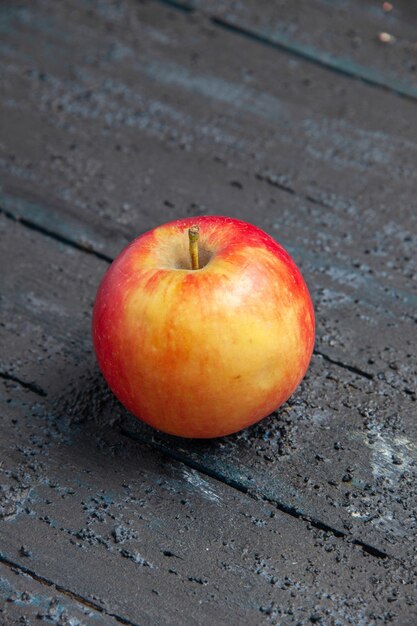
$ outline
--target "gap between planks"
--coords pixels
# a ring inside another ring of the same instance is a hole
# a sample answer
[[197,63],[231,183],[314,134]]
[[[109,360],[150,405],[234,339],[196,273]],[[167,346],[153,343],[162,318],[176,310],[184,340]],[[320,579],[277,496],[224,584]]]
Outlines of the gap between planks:
[[26,389],[36,394],[41,397],[45,397],[48,395],[46,391],[37,384],[29,381],[25,381],[14,375],[7,372],[0,372],[0,378],[4,380],[14,382]]
[[[10,220],[18,223],[31,230],[39,233],[58,242],[73,248],[81,252],[92,255],[101,260],[109,264],[113,262],[114,258],[95,250],[94,248],[85,246],[76,241],[61,235],[55,232],[43,227],[28,219],[20,217],[9,211],[4,209],[0,205],[0,213]],[[342,361],[334,359],[320,351],[314,349],[314,354],[320,356],[328,362],[339,367],[369,380],[375,380],[373,374],[367,372],[353,365],[343,363]],[[0,372],[0,377],[12,379],[10,374]],[[47,394],[38,386],[37,392],[41,395]],[[30,382],[24,382],[23,385],[29,388]],[[138,233],[137,236],[139,236],[144,233]],[[20,380],[15,379],[17,383]]]
[[58,242],[78,250],[84,253],[92,255],[103,261],[107,262],[109,264],[113,262],[113,258],[91,247],[83,245],[76,241],[66,237],[56,232],[42,226],[33,221],[15,214],[10,211],[0,207],[0,214],[4,215],[5,217],[47,237],[51,238]]
[[[293,518],[307,523],[319,530],[330,533],[338,539],[344,539],[349,543],[360,548],[370,556],[381,559],[396,559],[393,555],[383,551],[368,543],[352,537],[346,532],[325,523],[320,520],[304,514],[296,508],[277,499],[268,497],[264,494],[248,487],[244,484],[229,478],[226,474],[218,471],[211,470],[202,463],[194,461],[185,454],[157,442],[152,438],[145,437],[121,427],[118,432],[127,438],[148,446],[169,458],[173,459],[202,474],[234,489],[256,500],[261,500],[274,506],[283,513]],[[22,380],[17,377],[0,373],[0,378],[14,382],[19,385],[37,395],[46,396],[46,392],[37,385]],[[52,581],[40,578],[41,582],[52,585]],[[125,620],[126,625],[133,623]],[[64,591],[57,586],[58,591]],[[15,565],[23,570],[22,566]],[[0,561],[4,558],[0,556]]]
[[[252,31],[236,26],[216,17],[207,17],[214,25],[273,48],[302,57],[306,60],[327,69],[353,78],[362,80],[371,86],[390,90],[401,96],[417,99],[417,95],[405,94],[387,84],[368,80],[359,74],[344,71],[317,58],[301,53],[297,48],[272,41]],[[86,247],[79,243],[24,218],[19,217],[8,211],[0,209],[0,212],[10,219],[18,222],[23,226],[36,232],[108,263],[114,261],[111,257],[92,248]],[[0,561],[10,568],[14,568],[26,574],[35,580],[47,586],[52,587],[76,601],[90,608],[115,619],[120,623],[132,626],[138,626],[137,624],[114,614],[106,612],[104,608],[62,587],[26,568],[5,558],[0,555]],[[179,453],[177,455],[152,441],[122,430],[122,434],[142,442],[161,451],[164,455],[176,458],[186,465],[198,471],[230,486],[254,498],[259,498],[259,494],[253,494],[246,488],[238,483],[229,480],[220,473],[210,472],[198,463],[194,463]],[[347,538],[348,534],[305,516],[283,504],[260,495],[262,499],[269,502],[285,513],[309,523],[318,529],[330,532],[339,538]],[[374,380],[374,376],[353,366],[334,359],[319,351],[314,352],[331,364],[345,369],[370,380]],[[13,381],[32,392],[44,397],[48,394],[43,389],[34,383],[24,381],[4,371],[0,377],[6,380]],[[371,556],[378,558],[386,558],[392,556],[366,543],[352,538],[349,542],[360,547]],[[181,11],[192,13],[196,9],[172,0],[156,0],[159,2]],[[294,190],[279,186],[282,190],[292,194]],[[305,196],[308,200],[314,202],[312,198]]]
[[290,42],[281,37],[277,36],[273,39],[255,30],[236,24],[228,20],[195,8],[187,1],[183,2],[176,0],[153,0],[153,1],[183,13],[203,15],[214,26],[244,38],[249,39],[259,44],[302,59],[307,62],[350,79],[359,80],[372,88],[380,89],[393,93],[398,96],[415,102],[417,98],[417,89],[411,86],[387,77],[378,77],[371,68],[356,63],[350,68],[343,63],[343,59],[340,59],[318,49],[301,45],[296,42]]
[[[169,448],[153,440],[130,431],[122,427],[118,430],[120,434],[132,440],[148,446],[162,454],[183,464],[191,469],[195,470],[204,475],[230,487],[256,500],[261,500],[274,506],[279,510],[295,519],[304,521],[319,530],[330,533],[337,538],[344,539],[353,545],[359,547],[365,552],[373,557],[383,559],[395,559],[394,556],[377,548],[366,542],[350,537],[348,533],[344,531],[331,526],[311,516],[307,516],[295,508],[279,500],[270,498],[255,489],[251,489],[239,482],[231,479],[225,474],[209,469],[203,464],[192,460],[187,455]],[[32,383],[21,380],[17,377],[6,374],[0,372],[0,378],[11,381],[34,393],[43,397],[47,395],[45,391]],[[38,578],[32,573],[33,578],[50,585],[55,584],[47,579]],[[30,574],[30,570],[26,571],[24,567],[11,563],[15,566]],[[58,590],[64,592],[64,590],[55,585]],[[125,624],[134,624],[125,620]],[[5,558],[0,555],[0,562]],[[78,598],[73,594],[74,599]],[[9,563],[6,558],[5,563]]]
[[351,544],[359,547],[368,554],[376,558],[386,559],[387,558],[395,559],[395,557],[367,543],[357,539],[349,537],[348,533],[324,523],[319,520],[303,514],[294,507],[291,507],[286,504],[275,499],[269,498],[263,494],[249,488],[242,484],[230,479],[225,475],[220,472],[209,470],[202,464],[191,460],[184,454],[172,450],[168,450],[165,446],[122,428],[118,431],[126,437],[150,446],[158,451],[211,478],[229,486],[256,500],[260,499],[274,506],[282,512],[298,520],[304,521],[319,530],[333,534],[337,538],[346,539]]
[[95,611],[108,617],[114,618],[119,623],[129,626],[140,626],[139,624],[128,619],[120,616],[114,613],[107,612],[102,606],[78,594],[55,583],[51,580],[43,576],[37,574],[32,570],[13,561],[0,554],[0,562],[10,569],[12,570],[16,570],[28,576],[35,581],[47,587],[53,588],[58,592],[81,604],[87,608]]
[[[270,499],[266,495],[259,493],[236,481],[232,480],[222,473],[212,471],[201,464],[193,461],[185,455],[168,448],[152,440],[121,428],[121,434],[147,445],[169,457],[179,461],[185,465],[256,499],[259,498],[274,505],[283,512],[295,518],[311,524],[317,529],[332,533],[335,537],[348,540],[351,544],[360,547],[371,556],[382,559],[395,557],[367,543],[353,537],[346,532],[322,522],[318,519],[312,518],[285,503],[275,499]],[[69,246],[83,253],[90,254],[109,264],[114,260],[108,256],[86,247],[77,242],[36,224],[29,220],[23,219],[0,207],[0,214],[24,227],[36,232],[43,236]],[[332,358],[320,351],[315,350],[315,354],[332,364],[371,380],[376,381],[372,375],[356,367]],[[0,372],[0,378],[14,382],[43,398],[47,395],[45,390],[29,381],[25,381],[6,372]]]

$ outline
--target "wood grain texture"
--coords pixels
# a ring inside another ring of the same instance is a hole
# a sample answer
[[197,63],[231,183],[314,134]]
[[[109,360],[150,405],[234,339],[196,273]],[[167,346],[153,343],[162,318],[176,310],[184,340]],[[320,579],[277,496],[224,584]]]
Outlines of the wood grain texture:
[[375,620],[385,624],[397,618],[405,625],[413,622],[411,574],[395,563],[373,558],[327,534],[313,529],[176,463],[172,463],[138,445],[126,443],[114,430],[104,441],[102,427],[92,421],[65,427],[39,411],[30,423],[28,416],[37,402],[27,391],[24,395],[8,390],[15,406],[2,409],[2,481],[14,508],[3,522],[0,540],[1,559],[43,586],[24,583],[2,569],[0,588],[5,602],[3,623],[10,625],[9,616],[42,616],[47,623],[65,624],[63,613],[78,618],[81,610],[85,615],[74,624],[210,624],[214,623],[307,624],[314,620],[365,623]]
[[[253,221],[273,234],[292,252],[311,282],[325,278],[315,303],[343,307],[341,288],[365,305],[358,324],[344,324],[344,329],[365,329],[362,338],[355,337],[355,364],[366,372],[369,349],[380,329],[371,332],[374,312],[382,307],[389,318],[407,317],[412,327],[416,304],[415,213],[412,209],[416,175],[410,164],[417,156],[411,132],[415,108],[390,95],[382,100],[367,86],[348,96],[343,90],[345,83],[316,68],[300,67],[314,74],[313,91],[307,101],[295,80],[291,60],[283,57],[284,84],[271,85],[269,78],[277,64],[254,43],[242,50],[239,65],[232,59],[236,39],[150,2],[131,14],[124,2],[113,17],[110,32],[106,13],[78,9],[65,15],[66,4],[48,15],[49,31],[43,25],[41,32],[48,45],[39,46],[43,13],[40,7],[24,25],[16,17],[9,48],[16,37],[16,49],[5,66],[10,79],[4,82],[14,98],[5,98],[4,115],[9,121],[4,144],[2,208],[110,259],[134,236],[161,221],[200,212],[225,213]],[[121,38],[133,46],[130,54],[108,60],[108,50],[121,45]],[[20,63],[24,47],[39,67],[28,70]],[[337,327],[327,327],[327,343],[340,344]],[[68,27],[75,50],[62,38],[52,36]],[[394,106],[399,112],[388,132],[382,130]],[[204,54],[215,38],[222,53]],[[337,345],[326,346],[334,358],[342,361]],[[246,86],[240,84],[242,73],[252,77]],[[370,369],[374,376],[382,370],[379,364]],[[276,111],[286,111],[282,121]],[[232,61],[222,64],[223,54]],[[396,333],[404,336],[405,325]],[[44,52],[52,47],[54,56]],[[72,64],[62,63],[71,56]]]
[[[7,379],[2,381],[0,435],[1,511],[0,560],[48,586],[38,597],[47,617],[57,607],[54,599],[48,606],[51,585],[79,604],[99,613],[99,617],[127,624],[172,624],[254,623],[307,624],[315,620],[366,623],[376,619],[385,624],[400,616],[403,624],[413,623],[412,570],[399,559],[373,558],[368,551],[280,511],[265,499],[252,498],[171,458],[179,453],[204,465],[207,459],[224,469],[224,452],[240,446],[239,439],[230,438],[184,450],[171,440],[161,440],[169,453],[164,455],[123,434],[133,423],[102,384],[90,360],[89,317],[91,290],[95,281],[95,265],[100,272],[104,263],[52,241],[46,246],[42,236],[2,218],[1,237],[6,236],[14,267],[6,282],[4,309],[7,321],[1,329],[1,340],[7,354],[12,346],[15,362],[32,385],[41,379],[43,393]],[[14,616],[22,606],[21,587],[7,576],[0,588],[15,605],[5,608]],[[230,469],[237,475],[229,452]],[[13,283],[14,299],[9,295]]]
[[[253,43],[240,53],[239,65],[203,53],[215,38],[226,58],[232,58],[236,39],[178,14],[147,3],[130,14],[124,2],[115,13],[90,11],[64,3],[45,17],[43,2],[27,21],[16,18],[9,43],[16,42],[7,85],[15,100],[5,99],[11,136],[5,140],[21,156],[8,155],[4,162],[3,209],[82,247],[109,259],[136,233],[173,217],[228,206],[227,213],[247,219],[276,235],[301,265],[312,290],[318,316],[318,349],[328,360],[316,360],[307,392],[295,397],[289,430],[297,430],[298,453],[282,464],[280,436],[285,427],[273,419],[260,428],[258,437],[241,435],[239,446],[229,445],[220,462],[217,451],[196,454],[194,449],[178,452],[176,443],[167,445],[172,454],[180,454],[242,489],[256,488],[295,513],[309,515],[345,533],[351,530],[372,545],[380,539],[406,542],[400,523],[388,523],[394,499],[382,483],[377,494],[384,493],[384,514],[374,517],[373,501],[364,497],[359,511],[350,503],[342,479],[354,458],[360,458],[359,486],[382,480],[376,473],[374,456],[381,460],[387,481],[398,448],[406,450],[413,435],[414,368],[412,358],[415,309],[415,269],[412,203],[414,174],[398,164],[405,150],[415,154],[415,146],[404,134],[414,115],[414,107],[388,95],[383,101],[366,86],[349,99],[341,90],[344,84],[320,69],[308,67],[319,84],[312,99],[305,105],[295,87],[289,91],[266,82],[274,61]],[[324,130],[320,138],[325,154],[329,143],[336,142],[346,153],[338,163],[332,156],[310,161],[302,158],[310,137],[297,122],[314,110],[318,125],[323,110],[336,125],[348,129],[345,141]],[[388,137],[378,130],[393,103],[402,110]],[[277,174],[291,157],[304,165],[294,169],[294,179]],[[385,436],[383,448],[368,447],[367,431]],[[244,64],[252,78],[245,92],[236,91]],[[325,456],[311,445],[320,420]],[[20,59],[25,54],[38,62],[38,70],[25,72]],[[351,151],[365,150],[370,157],[355,164],[345,157]],[[133,55],[105,55],[119,45],[133,45]],[[286,125],[274,113],[281,101],[285,97]],[[189,133],[184,147],[176,137],[184,122]],[[6,373],[20,376],[16,363],[5,361]],[[389,154],[379,157],[374,142],[382,141]],[[336,475],[328,477],[328,465],[316,460],[316,455],[328,459]],[[364,99],[374,98],[374,115],[370,118]],[[91,302],[100,275],[98,271],[89,288]],[[348,452],[333,450],[342,436]],[[396,390],[397,415],[393,416],[392,389]],[[139,108],[125,112],[122,105],[126,100]],[[291,86],[292,63],[283,64]],[[339,122],[341,102],[349,113]],[[68,28],[71,39],[55,36]],[[213,118],[221,129],[204,133],[204,129],[213,128]],[[384,183],[389,172],[393,172],[389,189]],[[392,443],[398,430],[406,438]],[[72,49],[71,65],[62,62]],[[279,121],[281,133],[270,136]],[[308,182],[313,173],[321,186]],[[229,140],[233,130],[241,143]],[[307,412],[309,428],[302,421]],[[331,99],[322,89],[333,91]],[[278,161],[278,170],[269,166]]]
[[0,561],[0,621],[5,626],[28,626],[44,622],[58,626],[116,626],[121,623],[113,617],[106,615],[90,604],[81,601],[72,595],[57,589],[53,583],[42,580],[37,580],[35,576],[27,573],[18,567],[10,566]]
[[217,26],[228,29],[242,37],[257,41],[326,68],[334,73],[361,80],[377,88],[389,89],[400,95],[417,100],[417,38],[416,34],[417,12],[414,4],[404,0],[391,3],[392,10],[383,10],[384,3],[370,0],[346,0],[335,2],[324,0],[293,2],[286,0],[275,2],[252,0],[241,2],[229,0],[182,0],[178,1],[161,0],[163,4],[191,11],[198,10],[208,15]]
[[[76,415],[80,420],[94,405],[104,422],[118,419],[120,429],[128,436],[145,442],[241,490],[253,492],[267,498],[292,515],[310,517],[317,524],[326,526],[367,544],[372,553],[373,547],[409,561],[412,553],[412,482],[415,452],[413,445],[414,427],[411,398],[382,382],[370,380],[316,358],[304,383],[284,409],[251,429],[219,441],[195,443],[159,435],[127,414],[118,404],[111,401],[91,356],[90,313],[96,287],[106,266],[104,262],[28,231],[3,218],[3,248],[19,251],[15,256],[13,273],[4,281],[4,311],[9,321],[4,328],[4,356],[1,364],[3,372],[36,387],[49,397],[51,385],[58,413]],[[29,341],[37,356],[35,367],[24,359]],[[67,357],[60,370],[57,356],[61,354]],[[45,351],[45,341],[51,347]]]
[[[188,623],[389,623],[414,624],[411,589],[414,517],[416,364],[414,352],[416,315],[415,198],[417,150],[414,103],[331,72],[317,64],[220,27],[228,17],[253,20],[252,4],[205,3],[208,13],[175,11],[154,2],[37,2],[1,4],[1,83],[0,210],[11,219],[1,219],[0,250],[3,276],[0,371],[5,387],[1,442],[3,523],[0,539],[2,558],[43,578],[94,605],[101,619],[124,619],[134,623],[176,623],[185,613]],[[217,441],[194,443],[161,436],[130,417],[105,388],[91,354],[90,317],[95,290],[109,262],[133,236],[169,219],[201,213],[223,213],[257,223],[288,248],[307,278],[316,307],[318,324],[317,348],[309,374],[288,405],[249,431]],[[316,1],[298,16],[291,3],[282,3],[283,16],[299,34],[308,18],[313,40],[328,28],[328,6]],[[30,537],[29,558],[20,547]],[[124,527],[137,533],[126,539]]]

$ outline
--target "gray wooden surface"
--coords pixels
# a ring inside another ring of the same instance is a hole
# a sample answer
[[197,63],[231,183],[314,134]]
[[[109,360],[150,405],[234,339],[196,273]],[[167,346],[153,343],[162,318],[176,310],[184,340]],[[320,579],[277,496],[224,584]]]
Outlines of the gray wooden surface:
[[[414,624],[416,619],[413,556],[415,530],[416,398],[416,220],[417,146],[415,84],[412,63],[413,10],[402,1],[386,16],[377,2],[280,2],[57,2],[37,0],[33,2],[3,2],[0,7],[2,97],[0,103],[0,251],[2,266],[0,473],[0,594],[4,623],[139,624]],[[318,316],[316,350],[305,381],[285,406],[255,427],[222,440],[191,442],[164,436],[139,423],[114,400],[101,378],[91,352],[90,319],[95,290],[109,263],[132,237],[170,218],[206,213],[225,214],[252,221],[278,239],[290,251],[306,276]],[[384,47],[371,33],[395,28],[396,42]]]
[[177,6],[191,12],[197,9],[202,11],[218,26],[321,66],[348,77],[358,78],[377,88],[389,89],[410,99],[417,99],[416,32],[417,10],[415,3],[404,0],[397,0],[393,3],[370,0],[317,0],[311,3],[307,0],[271,2],[267,0],[246,0],[240,3],[229,0],[159,0],[165,4]]

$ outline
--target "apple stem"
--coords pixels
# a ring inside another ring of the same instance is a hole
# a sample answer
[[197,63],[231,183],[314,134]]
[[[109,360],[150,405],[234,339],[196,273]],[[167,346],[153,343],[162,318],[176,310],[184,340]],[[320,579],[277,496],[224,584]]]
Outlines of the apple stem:
[[189,228],[188,232],[189,238],[189,248],[191,260],[192,270],[198,270],[199,268],[198,242],[199,236],[199,225],[194,225]]

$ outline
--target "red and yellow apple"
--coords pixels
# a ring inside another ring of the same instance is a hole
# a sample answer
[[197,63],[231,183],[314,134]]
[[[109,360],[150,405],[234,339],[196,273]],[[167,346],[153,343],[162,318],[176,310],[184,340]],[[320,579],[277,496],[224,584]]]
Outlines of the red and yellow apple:
[[[259,228],[239,220],[225,217],[210,216],[178,220],[158,227],[140,236],[124,249],[109,268],[98,289],[93,312],[93,342],[99,365],[108,384],[121,403],[139,419],[166,433],[184,437],[205,438],[217,437],[233,433],[258,421],[279,407],[294,391],[305,374],[312,354],[314,339],[314,313],[308,290],[300,272],[288,253],[274,240]],[[189,243],[198,229],[198,242]],[[197,248],[199,260],[192,258]]]

